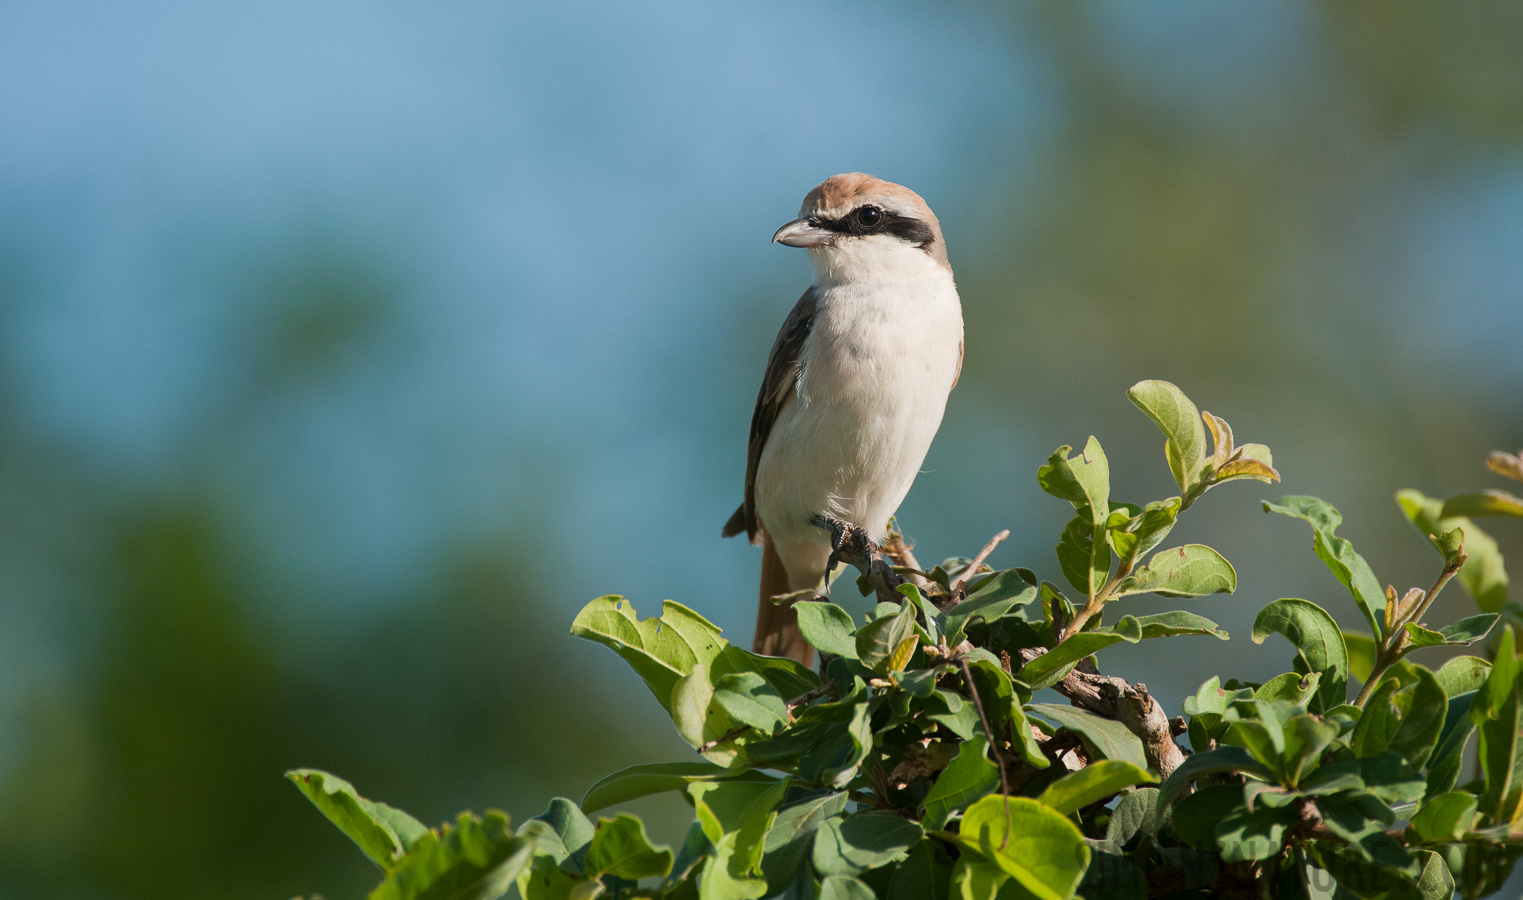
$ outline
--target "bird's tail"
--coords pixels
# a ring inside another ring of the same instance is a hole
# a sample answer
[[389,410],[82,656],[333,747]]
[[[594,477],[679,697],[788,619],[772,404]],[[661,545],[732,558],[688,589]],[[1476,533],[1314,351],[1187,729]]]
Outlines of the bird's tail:
[[798,627],[797,612],[790,606],[775,605],[771,598],[794,590],[787,571],[771,540],[764,538],[761,572],[759,605],[753,651],[760,654],[792,658],[807,668],[812,666],[814,650],[804,639]]

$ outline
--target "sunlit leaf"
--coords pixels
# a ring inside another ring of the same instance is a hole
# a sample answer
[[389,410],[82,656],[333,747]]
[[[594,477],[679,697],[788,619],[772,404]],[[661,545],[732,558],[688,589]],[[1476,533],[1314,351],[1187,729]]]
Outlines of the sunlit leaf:
[[606,776],[590,786],[581,804],[582,811],[591,812],[641,797],[663,792],[683,789],[690,783],[715,779],[724,776],[727,770],[719,766],[695,760],[691,761],[630,766]]
[[1035,690],[1048,687],[1059,681],[1074,664],[1104,648],[1123,641],[1133,643],[1143,639],[1142,627],[1135,617],[1125,616],[1113,626],[1084,631],[1072,635],[1046,652],[1028,662],[1020,671],[1020,676]]
[[1205,429],[1198,409],[1178,387],[1166,381],[1148,380],[1136,383],[1127,394],[1134,404],[1152,419],[1166,437],[1166,454],[1170,470],[1181,490],[1187,492],[1198,484],[1205,468]]
[[1164,613],[1140,616],[1136,619],[1141,626],[1143,639],[1182,635],[1209,635],[1225,641],[1230,637],[1226,631],[1221,630],[1215,622],[1202,616],[1184,611],[1172,611]]
[[1113,596],[1119,597],[1131,594],[1152,593],[1167,597],[1196,597],[1216,593],[1232,593],[1237,587],[1236,573],[1231,564],[1214,549],[1200,544],[1188,544],[1179,547],[1156,552],[1147,563],[1119,583]]
[[1507,603],[1508,580],[1502,555],[1496,540],[1465,516],[1442,517],[1443,502],[1408,489],[1397,492],[1396,498],[1399,506],[1410,522],[1425,536],[1457,528],[1463,529],[1468,560],[1459,570],[1458,579],[1483,612],[1500,612]]
[[1091,435],[1081,453],[1070,458],[1072,447],[1065,445],[1058,448],[1038,471],[1039,485],[1049,494],[1072,503],[1078,513],[1098,530],[1103,528],[1110,511],[1109,500],[1110,490],[1108,460],[1097,439]]
[[1479,493],[1458,495],[1445,500],[1439,515],[1442,520],[1459,516],[1474,517],[1483,517],[1487,516],[1523,518],[1523,499],[1503,491],[1491,489]]
[[592,600],[576,617],[571,628],[572,634],[601,644],[613,650],[639,674],[658,701],[669,710],[676,681],[690,673],[695,665],[709,665],[727,644],[717,627],[686,607],[671,600],[663,601],[661,617],[639,620],[631,603],[616,594]]
[[1305,496],[1287,496],[1274,503],[1266,501],[1262,504],[1266,511],[1301,519],[1312,526],[1314,533],[1314,550],[1341,583],[1348,589],[1377,639],[1384,635],[1383,611],[1385,600],[1383,590],[1367,562],[1356,552],[1348,540],[1336,536],[1335,531],[1342,522],[1342,516],[1334,507],[1318,498]]
[[797,612],[799,629],[806,641],[818,651],[856,660],[855,625],[849,613],[834,603],[818,601],[802,601],[794,604],[793,609]]
[[1478,805],[1477,796],[1465,791],[1452,791],[1427,800],[1412,818],[1411,827],[1424,842],[1445,842],[1457,840],[1472,827]]
[[1318,672],[1322,676],[1317,696],[1319,701],[1317,712],[1345,703],[1349,668],[1348,657],[1341,630],[1333,619],[1316,604],[1298,598],[1285,598],[1267,605],[1256,617],[1251,635],[1254,643],[1261,643],[1271,634],[1278,633],[1284,636],[1296,647],[1298,656],[1308,672]]
[[1156,782],[1157,778],[1145,769],[1127,761],[1107,759],[1094,762],[1055,781],[1043,791],[1037,800],[1066,815],[1116,794],[1128,787]]
[[1079,830],[1063,815],[1031,798],[991,795],[977,802],[964,814],[959,827],[959,841],[963,848],[993,863],[1030,893],[1044,900],[1064,900],[1073,896],[1088,864],[1090,853]]
[[913,635],[915,627],[915,611],[909,604],[905,603],[892,615],[879,617],[858,630],[855,641],[856,656],[866,666],[876,671],[885,672],[889,670],[894,651]]
[[383,803],[368,800],[358,795],[351,783],[317,769],[295,769],[285,774],[318,809],[374,862],[384,870],[391,870],[395,860],[427,832],[427,827],[406,813]]
[[775,688],[757,672],[730,673],[720,678],[713,691],[713,701],[723,708],[733,722],[746,725],[768,734],[790,721],[785,701]]
[[627,814],[619,814],[615,819],[600,819],[584,860],[584,868],[590,878],[601,878],[605,873],[631,880],[651,877],[663,877],[671,871],[674,856],[667,846],[652,846],[640,818]]
[[1073,587],[1086,597],[1095,596],[1108,581],[1111,564],[1111,553],[1109,544],[1103,538],[1096,540],[1094,527],[1085,520],[1082,515],[1071,520],[1060,534],[1059,541],[1055,549],[1061,571]]
[[370,896],[371,900],[491,900],[506,893],[518,875],[529,863],[534,849],[532,842],[511,832],[506,814],[490,810],[482,819],[468,812],[461,814],[455,822],[424,833],[392,867],[383,883]]

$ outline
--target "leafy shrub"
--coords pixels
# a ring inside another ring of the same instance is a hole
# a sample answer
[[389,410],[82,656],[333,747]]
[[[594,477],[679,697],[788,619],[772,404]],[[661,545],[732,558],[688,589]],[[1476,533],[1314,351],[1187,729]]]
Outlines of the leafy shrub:
[[[1236,590],[1236,572],[1217,551],[1196,543],[1159,550],[1179,517],[1213,487],[1234,480],[1278,481],[1267,446],[1235,443],[1231,428],[1166,382],[1134,385],[1129,396],[1160,427],[1179,495],[1140,506],[1112,499],[1106,455],[1095,437],[1078,453],[1061,446],[1037,472],[1042,489],[1075,508],[1056,546],[1065,589],[1023,568],[987,573],[979,559],[950,559],[924,573],[899,541],[892,548],[899,570],[860,561],[862,589],[881,601],[862,623],[828,601],[799,602],[800,630],[822,656],[819,672],[732,646],[703,616],[671,600],[646,620],[617,595],[594,600],[574,619],[572,634],[608,646],[643,680],[700,759],[625,768],[593,784],[579,804],[562,798],[515,830],[502,812],[470,813],[433,830],[322,772],[298,769],[288,776],[385,874],[375,900],[497,897],[515,886],[525,898],[911,898],[1384,897],[1485,897],[1505,881],[1523,845],[1523,671],[1512,626],[1502,629],[1489,658],[1458,656],[1435,671],[1408,659],[1418,649],[1479,643],[1507,612],[1506,577],[1496,544],[1465,516],[1523,516],[1523,501],[1497,490],[1437,501],[1410,490],[1397,495],[1402,511],[1439,553],[1439,573],[1430,589],[1385,589],[1349,541],[1335,535],[1342,516],[1322,499],[1289,495],[1263,508],[1310,524],[1316,554],[1345,587],[1370,630],[1346,632],[1316,603],[1288,597],[1265,606],[1253,624],[1254,643],[1280,633],[1297,648],[1291,670],[1262,684],[1212,678],[1170,720],[1142,686],[1097,672],[1094,655],[1124,641],[1229,637],[1209,619],[1184,611],[1103,620],[1110,604],[1134,593],[1186,598]],[[680,848],[653,845],[636,816],[586,817],[633,798],[680,791],[696,817]],[[1435,597],[1454,576],[1479,604],[1480,613],[1434,630],[1422,622]],[[1523,481],[1523,461],[1494,453],[1491,469]],[[1459,780],[1472,734],[1479,749],[1476,775]],[[1070,704],[1033,701],[1051,687]],[[1349,679],[1364,683],[1350,704]]]

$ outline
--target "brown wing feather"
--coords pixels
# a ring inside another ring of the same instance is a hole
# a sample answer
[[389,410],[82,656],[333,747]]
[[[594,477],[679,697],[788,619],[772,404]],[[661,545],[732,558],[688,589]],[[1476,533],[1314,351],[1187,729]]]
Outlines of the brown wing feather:
[[812,286],[801,297],[785,320],[772,347],[751,423],[745,484],[744,501],[723,528],[723,537],[729,537],[744,531],[753,544],[760,543],[755,508],[755,484],[762,450],[783,404],[795,392],[803,345],[813,325],[817,306],[814,290]]

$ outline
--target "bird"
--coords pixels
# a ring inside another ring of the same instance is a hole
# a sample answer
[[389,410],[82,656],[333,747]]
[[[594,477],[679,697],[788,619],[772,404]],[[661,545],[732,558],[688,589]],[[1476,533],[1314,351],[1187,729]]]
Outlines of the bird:
[[763,548],[754,653],[791,658],[810,667],[814,649],[803,639],[792,603],[775,604],[773,598],[790,593],[827,591],[832,536],[818,525],[821,519],[854,525],[879,544],[886,538],[889,521],[911,488],[940,424],[962,366],[964,334],[960,300],[938,219],[920,195],[898,184],[858,172],[833,175],[806,194],[797,218],[776,230],[772,242],[807,250],[814,279],[784,321],[769,354],[750,427],[743,501],[721,530],[724,538],[742,534]]

